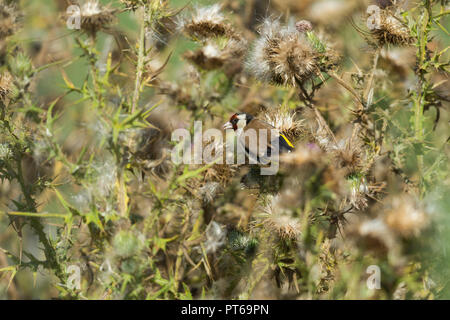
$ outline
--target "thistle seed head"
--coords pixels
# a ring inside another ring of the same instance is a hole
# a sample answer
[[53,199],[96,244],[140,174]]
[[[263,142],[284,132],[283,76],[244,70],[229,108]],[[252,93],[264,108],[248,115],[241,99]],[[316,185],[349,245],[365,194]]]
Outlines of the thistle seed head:
[[409,29],[401,19],[394,14],[390,8],[385,9],[381,9],[379,23],[375,25],[371,32],[372,36],[380,47],[386,45],[384,44],[399,45],[399,46],[412,44],[414,40],[410,34]]
[[370,250],[381,254],[385,254],[391,251],[398,251],[398,244],[395,235],[382,219],[378,218],[370,219],[364,220],[352,226],[350,231],[350,235],[355,237],[357,242],[361,244],[366,248]]
[[18,29],[20,25],[21,16],[14,5],[8,5],[0,2],[0,41],[14,34]]
[[352,138],[341,141],[338,146],[333,148],[333,155],[335,162],[339,168],[345,169],[345,174],[349,175],[360,172],[364,166],[365,161],[363,152],[362,143],[357,138]]
[[217,182],[207,182],[205,185],[200,188],[199,192],[202,199],[203,203],[207,204],[215,202],[214,201],[214,200],[218,194],[222,189],[221,185]]
[[[100,4],[98,0],[89,0],[82,6],[79,14],[80,18],[80,28],[84,31],[93,36],[102,29],[107,27],[112,24],[115,20],[115,15],[117,10],[104,7]],[[63,17],[67,20],[67,15]]]
[[404,237],[407,238],[414,236],[418,236],[422,230],[428,226],[429,220],[427,213],[423,211],[413,197],[405,196],[392,199],[388,209],[385,213],[385,222],[392,230]]
[[199,7],[195,9],[193,13],[182,18],[178,22],[178,29],[183,32],[191,38],[203,40],[220,37],[239,38],[231,26],[226,22],[225,17],[221,12],[222,6],[218,4],[206,7]]
[[298,28],[307,32],[311,25],[306,21],[301,21],[296,28],[285,26],[281,26],[279,20],[267,19],[264,23],[260,31],[260,36],[256,41],[250,54],[247,63],[248,70],[258,79],[264,82],[285,86],[297,86],[302,84],[314,76],[331,67],[328,62],[331,58],[331,51],[322,44],[320,49],[317,45],[320,40],[311,33],[299,32]]
[[226,241],[227,234],[227,230],[226,227],[214,221],[212,221],[208,226],[206,229],[206,240],[204,244],[205,245],[205,249],[207,253],[216,253],[219,249],[225,245]]
[[135,10],[139,8],[139,7],[144,5],[148,1],[142,0],[121,0],[126,9],[131,10]]
[[281,163],[285,164],[293,168],[299,168],[307,164],[319,162],[323,157],[323,153],[319,147],[314,144],[309,144],[307,145],[300,145],[295,148],[294,152],[287,153],[280,155],[280,159]]
[[286,86],[296,86],[298,82],[303,82],[312,77],[318,68],[316,60],[317,54],[304,36],[300,34],[294,29],[281,26],[278,20],[266,20],[260,32],[260,37],[256,42],[248,60],[248,68],[255,77],[264,82]]
[[0,99],[3,100],[7,98],[10,94],[12,90],[13,83],[13,79],[11,75],[7,72],[6,72],[0,75]]
[[265,115],[266,121],[277,129],[283,134],[292,142],[298,139],[304,131],[304,126],[303,121],[296,118],[296,113],[289,111],[285,111],[279,108],[268,110]]
[[183,56],[187,59],[199,67],[205,70],[211,70],[218,69],[222,67],[230,62],[234,59],[240,59],[244,53],[244,42],[231,39],[227,41],[226,45],[222,48],[216,43],[212,41],[207,41],[203,47],[196,51],[189,51]]
[[282,239],[289,239],[293,240],[297,239],[301,232],[301,225],[297,218],[293,217],[290,211],[283,207],[283,203],[282,196],[278,195],[272,197],[270,201],[264,208],[264,218],[263,222],[266,228],[278,235]]

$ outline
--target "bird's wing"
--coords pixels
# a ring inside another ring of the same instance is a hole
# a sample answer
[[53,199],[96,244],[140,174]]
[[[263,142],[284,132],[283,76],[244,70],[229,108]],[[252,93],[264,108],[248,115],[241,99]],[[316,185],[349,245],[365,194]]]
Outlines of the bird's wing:
[[[291,142],[284,135],[279,133],[278,130],[271,132],[275,127],[263,121],[255,119],[249,123],[245,129],[244,134],[241,135],[239,140],[243,147],[247,155],[250,159],[259,163],[266,163],[270,162],[270,159],[277,149],[279,153],[292,151],[294,148]],[[259,139],[261,134],[265,134],[267,138],[266,146],[261,146]],[[255,134],[249,134],[251,129],[255,130]],[[260,129],[267,130],[265,133],[261,133]]]

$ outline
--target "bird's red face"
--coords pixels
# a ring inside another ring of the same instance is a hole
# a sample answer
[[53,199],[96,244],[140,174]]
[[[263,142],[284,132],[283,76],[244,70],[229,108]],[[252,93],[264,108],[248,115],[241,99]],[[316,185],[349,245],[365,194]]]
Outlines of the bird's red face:
[[242,114],[236,113],[230,117],[230,118],[229,122],[225,123],[223,127],[225,130],[229,129],[238,130],[239,128],[243,128],[247,124],[246,115],[247,114],[241,113]]

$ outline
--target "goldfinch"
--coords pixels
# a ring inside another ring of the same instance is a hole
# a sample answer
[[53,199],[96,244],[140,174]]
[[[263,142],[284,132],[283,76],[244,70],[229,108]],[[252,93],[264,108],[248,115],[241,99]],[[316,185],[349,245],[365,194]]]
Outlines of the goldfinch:
[[[255,118],[251,115],[246,113],[235,113],[226,124],[222,127],[226,130],[234,129],[238,140],[243,147],[248,158],[259,163],[267,164],[275,153],[291,152],[294,148],[293,144],[281,133],[272,125],[264,121]],[[263,143],[266,138],[266,144]]]

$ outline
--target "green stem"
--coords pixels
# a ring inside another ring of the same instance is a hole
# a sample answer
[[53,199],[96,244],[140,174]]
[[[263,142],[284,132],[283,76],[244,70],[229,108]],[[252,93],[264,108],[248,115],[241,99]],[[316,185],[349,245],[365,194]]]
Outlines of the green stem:
[[[44,253],[49,267],[53,269],[56,275],[60,280],[64,280],[64,274],[62,269],[58,261],[57,256],[55,250],[53,246],[47,237],[42,224],[37,218],[33,217],[30,222],[31,226],[37,235],[41,243],[44,247]],[[36,204],[31,194],[30,186],[27,186],[23,177],[22,166],[21,162],[22,158],[20,157],[16,159],[17,171],[15,176],[19,183],[27,205],[27,210],[33,213],[37,213]]]
[[147,10],[147,5],[143,5],[143,15],[139,39],[138,58],[136,70],[136,75],[134,91],[132,105],[131,113],[134,113],[138,105],[140,95],[141,85],[141,80],[143,72],[145,55],[145,41],[146,25],[145,18]]

